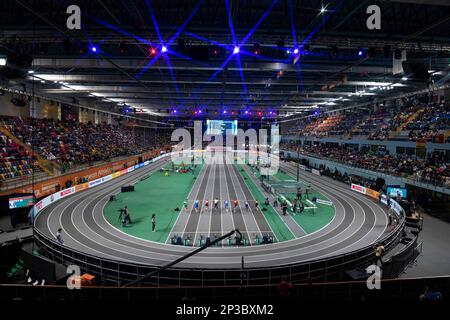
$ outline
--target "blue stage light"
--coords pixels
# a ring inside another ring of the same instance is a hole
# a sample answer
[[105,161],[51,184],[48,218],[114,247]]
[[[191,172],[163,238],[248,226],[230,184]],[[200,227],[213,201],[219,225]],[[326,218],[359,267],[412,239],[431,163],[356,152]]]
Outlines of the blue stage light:
[[239,53],[240,49],[238,46],[235,46],[233,52],[233,54],[235,54]]

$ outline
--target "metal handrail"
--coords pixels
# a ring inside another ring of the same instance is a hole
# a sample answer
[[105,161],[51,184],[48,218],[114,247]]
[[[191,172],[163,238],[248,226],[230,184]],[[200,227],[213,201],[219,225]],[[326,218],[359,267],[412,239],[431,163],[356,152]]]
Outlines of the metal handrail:
[[[316,273],[320,274],[334,268],[352,264],[367,265],[374,261],[373,251],[372,247],[366,247],[328,258],[319,259],[307,262],[288,264],[282,266],[264,267],[256,267],[246,268],[247,275],[247,279],[257,282],[267,280],[267,277],[255,277],[249,278],[248,274],[252,272],[256,272],[272,270],[290,270],[290,277],[295,278],[299,276],[304,276],[307,278],[319,278],[322,276],[311,277],[311,274]],[[68,262],[81,264],[85,265],[87,269],[101,268],[102,272],[117,272],[120,266],[127,268],[136,268],[153,269],[158,268],[152,266],[122,262],[110,259],[98,257],[67,247],[63,247],[43,234],[39,230],[35,230],[35,237],[39,243],[48,249],[52,257],[61,257],[62,262]],[[380,241],[388,250],[397,244],[404,224],[404,219],[393,231]],[[215,273],[231,273],[240,271],[240,268],[218,269],[186,268],[179,268],[175,267],[170,269],[172,271],[186,271],[190,272],[199,271]],[[119,277],[115,280],[120,281],[120,275],[127,276],[132,279],[136,278],[137,274],[122,269],[119,273]],[[178,283],[182,280],[199,280],[185,277],[181,278],[175,278],[159,275],[159,281],[164,280],[177,280]],[[314,265],[319,265],[324,262],[337,261],[341,258],[342,262],[320,268],[314,268]],[[293,268],[308,267],[308,272],[292,272]],[[211,278],[205,282],[223,281],[224,278],[217,279]],[[105,267],[105,264],[117,265],[117,269]],[[345,258],[354,255],[359,256],[353,259],[347,260]],[[238,278],[233,279],[225,277],[225,280],[234,281],[238,280]],[[77,254],[80,258],[74,258]],[[68,252],[69,254],[65,254],[64,250]],[[98,260],[98,264],[93,262]]]
[[[158,268],[158,266],[152,266],[141,264],[132,263],[94,256],[69,247],[61,246],[56,240],[45,235],[33,225],[34,237],[44,250],[48,254],[55,260],[65,263],[77,264],[86,271],[100,269],[100,274],[106,279],[111,278],[119,284],[121,279],[126,280],[134,280],[144,273]],[[372,247],[368,246],[363,248],[358,249],[331,257],[309,261],[287,264],[280,266],[246,268],[247,277],[247,281],[267,281],[272,282],[272,278],[276,279],[281,276],[272,277],[272,271],[288,270],[291,278],[302,276],[307,276],[308,279],[319,278],[324,271],[327,276],[338,273],[343,274],[344,266],[349,265],[366,266],[375,261]],[[202,268],[174,267],[167,270],[171,272],[178,272],[178,277],[173,278],[158,274],[158,283],[162,280],[177,280],[180,286],[182,281],[197,281],[197,278],[192,278],[182,277],[182,272],[202,272],[202,286],[204,282],[203,277],[204,273],[223,273],[223,278],[219,279],[212,278],[208,278],[206,282],[219,281],[236,281],[242,278],[227,278],[225,274],[242,273],[242,268],[230,268],[226,269]],[[397,244],[400,239],[401,233],[405,224],[405,219],[403,215],[398,225],[381,239],[378,241],[384,245],[387,251]],[[259,273],[265,271],[269,273],[269,277],[259,277],[254,274],[250,280],[250,273]],[[300,272],[291,269],[297,268],[299,269],[307,267],[308,271]],[[114,277],[108,276],[108,272],[118,275]],[[335,268],[339,268],[340,271],[328,272]],[[314,273],[320,273],[317,276],[311,277]],[[137,271],[130,272],[126,269],[132,269]],[[325,262],[325,267],[319,266]],[[113,269],[110,265],[118,267]],[[123,279],[123,276],[129,277],[127,279]],[[142,272],[138,272],[141,268]],[[41,214],[44,210],[38,213]]]

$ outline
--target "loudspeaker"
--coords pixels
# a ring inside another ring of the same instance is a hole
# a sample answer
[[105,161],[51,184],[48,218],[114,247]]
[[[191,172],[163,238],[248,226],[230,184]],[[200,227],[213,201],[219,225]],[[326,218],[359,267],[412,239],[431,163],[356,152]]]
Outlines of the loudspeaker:
[[134,186],[132,185],[128,185],[130,186],[122,186],[121,188],[121,192],[129,192],[134,191]]
[[14,105],[18,107],[24,107],[26,106],[26,102],[25,100],[14,97],[15,98],[13,98],[9,101]]
[[423,63],[419,63],[406,61],[403,61],[402,64],[405,76],[407,76],[409,80],[415,81],[426,82],[428,81],[430,77],[427,66]]

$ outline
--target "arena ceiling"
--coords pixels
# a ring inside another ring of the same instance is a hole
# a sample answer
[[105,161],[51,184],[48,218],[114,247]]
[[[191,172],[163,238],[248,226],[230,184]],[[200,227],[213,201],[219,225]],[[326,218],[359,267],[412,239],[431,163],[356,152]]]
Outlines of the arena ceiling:
[[[47,96],[60,97],[116,111],[126,105],[146,112],[165,116],[174,113],[201,116],[197,113],[243,114],[243,110],[272,117],[345,107],[425,88],[432,83],[438,85],[448,83],[450,64],[450,1],[417,1],[413,0],[379,1],[343,0],[339,1],[295,0],[262,1],[256,0],[191,1],[119,0],[62,1],[52,0],[5,0],[0,2],[0,60],[14,50],[33,55],[32,71],[22,80],[2,80],[3,86],[23,85]],[[393,74],[393,55],[405,50],[408,62],[424,64],[430,75],[430,81],[413,81],[405,73]],[[68,30],[66,8],[73,4],[81,7],[82,30]],[[373,4],[381,7],[381,30],[368,30],[366,23],[368,6]]]

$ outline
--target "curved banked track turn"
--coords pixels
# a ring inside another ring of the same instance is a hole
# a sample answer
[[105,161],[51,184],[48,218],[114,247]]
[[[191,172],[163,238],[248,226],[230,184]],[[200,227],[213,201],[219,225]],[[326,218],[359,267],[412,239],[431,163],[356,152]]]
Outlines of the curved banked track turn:
[[[151,279],[151,283],[184,284],[230,284],[240,281],[242,256],[245,261],[245,278],[248,283],[273,282],[283,275],[289,275],[294,282],[306,279],[329,279],[343,276],[345,270],[368,265],[374,259],[371,245],[376,241],[382,241],[388,249],[398,241],[401,225],[388,232],[386,210],[382,205],[362,195],[354,192],[346,185],[326,177],[317,176],[303,171],[301,178],[330,199],[335,207],[335,216],[329,224],[318,231],[293,240],[266,245],[246,247],[212,247],[160,274],[158,278]],[[130,236],[111,226],[104,217],[103,210],[111,195],[118,193],[121,186],[135,183],[144,176],[159,168],[168,160],[163,158],[154,163],[96,187],[65,198],[43,209],[35,219],[35,236],[43,251],[53,259],[66,264],[78,264],[84,271],[97,274],[103,280],[124,283],[172,261],[194,250],[194,248],[153,242]],[[64,231],[64,246],[60,246],[55,240],[55,232],[61,226]],[[282,162],[281,169],[290,174],[295,175],[296,169],[290,164]]]

